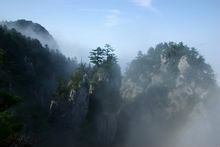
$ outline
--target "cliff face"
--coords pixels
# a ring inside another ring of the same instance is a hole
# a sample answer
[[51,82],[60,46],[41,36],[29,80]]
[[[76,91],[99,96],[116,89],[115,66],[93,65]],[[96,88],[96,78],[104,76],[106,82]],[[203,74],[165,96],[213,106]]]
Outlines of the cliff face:
[[51,115],[51,119],[57,127],[68,126],[62,129],[71,129],[73,132],[69,135],[73,137],[78,134],[78,139],[80,146],[109,146],[114,143],[117,129],[117,114],[119,107],[120,96],[119,92],[120,82],[120,77],[111,76],[115,74],[114,72],[121,72],[114,66],[110,67],[110,69],[103,66],[96,67],[96,66],[92,68],[81,65],[78,69],[72,76],[64,85],[64,88],[60,88],[61,92],[57,91],[57,95],[55,100],[51,101],[51,105],[50,109]]
[[[180,44],[175,44],[171,43],[150,50],[148,54],[138,56],[131,64],[124,77],[121,85],[119,72],[114,66],[109,69],[104,66],[87,67],[81,66],[61,91],[55,106],[51,108],[51,115],[56,118],[56,122],[62,122],[57,126],[65,126],[74,130],[70,136],[75,136],[79,131],[79,136],[78,141],[79,145],[86,146],[92,145],[97,146],[109,146],[113,145],[126,146],[168,146],[174,144],[178,144],[179,139],[177,133],[188,125],[188,122],[192,121],[197,115],[208,126],[214,123],[207,119],[209,113],[206,107],[206,100],[210,98],[212,92],[216,91],[211,89],[216,87],[210,67],[192,50]],[[121,95],[124,101],[121,105],[120,99]],[[63,92],[66,88],[68,92]],[[53,105],[53,100],[50,105]]]
[[100,145],[106,146],[110,146],[114,143],[116,135],[117,129],[117,121],[116,114],[112,113],[106,113],[104,114],[103,114],[96,116],[95,123],[96,127],[97,143]]
[[88,80],[85,76],[77,88],[72,87],[72,81],[70,80],[65,88],[69,89],[65,92],[64,97],[60,98],[59,95],[56,100],[51,100],[50,105],[50,116],[54,124],[59,126],[64,124],[65,128],[72,128],[73,130],[78,129],[82,123],[85,119],[87,115],[89,107],[89,91]]
[[[212,101],[213,98],[212,93],[216,93],[215,87],[216,87],[212,71],[208,65],[204,61],[195,51],[183,46],[182,44],[171,44],[165,44],[159,45],[154,49],[150,49],[148,53],[143,55],[139,55],[131,64],[123,79],[121,91],[123,98],[127,103],[121,110],[118,116],[118,123],[117,138],[120,138],[119,144],[125,144],[129,146],[147,146],[145,145],[154,146],[162,146],[172,144],[172,139],[174,142],[176,133],[190,123],[187,123],[195,119],[192,118],[196,116],[204,122],[207,122],[206,125],[213,123],[207,119],[208,116],[207,101]],[[210,138],[205,141],[210,142]]]

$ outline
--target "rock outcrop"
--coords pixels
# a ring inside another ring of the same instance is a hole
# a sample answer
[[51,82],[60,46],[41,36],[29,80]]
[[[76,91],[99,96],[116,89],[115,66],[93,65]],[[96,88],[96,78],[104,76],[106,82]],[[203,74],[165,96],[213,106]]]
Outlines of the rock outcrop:
[[[84,78],[85,78],[77,89],[71,88],[70,89],[67,94],[64,100],[56,100],[58,101],[52,100],[50,106],[50,110],[51,118],[57,120],[54,122],[61,122],[67,127],[75,129],[79,128],[80,125],[84,120],[85,119],[88,112],[89,106],[89,90],[88,81],[85,76]],[[69,86],[71,87],[71,80]]]

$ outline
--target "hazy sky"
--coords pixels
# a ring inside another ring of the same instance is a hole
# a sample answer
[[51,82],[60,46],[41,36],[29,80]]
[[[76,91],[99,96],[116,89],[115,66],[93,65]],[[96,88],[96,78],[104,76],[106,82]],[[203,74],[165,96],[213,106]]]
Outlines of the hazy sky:
[[144,51],[145,53],[150,46],[154,46],[158,43],[166,41],[173,41],[178,42],[182,41],[189,46],[196,47],[199,51],[213,67],[218,76],[220,73],[220,0],[1,0],[0,7],[0,20],[8,20],[27,19],[41,24],[48,29],[53,36],[57,39],[64,53],[69,56],[76,56],[80,59],[87,61],[88,51],[98,46],[102,46],[106,43],[110,44],[115,48],[120,60],[120,62],[123,66],[135,56],[138,50]]

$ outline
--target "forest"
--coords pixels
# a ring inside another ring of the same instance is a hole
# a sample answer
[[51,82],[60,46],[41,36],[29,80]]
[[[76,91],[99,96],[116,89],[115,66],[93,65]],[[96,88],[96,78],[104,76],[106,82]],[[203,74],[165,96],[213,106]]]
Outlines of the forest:
[[109,44],[89,50],[89,62],[79,62],[79,57],[73,58],[67,57],[62,53],[53,37],[42,25],[26,20],[0,22],[0,147],[71,147],[78,146],[82,147],[99,146],[107,147],[122,146],[128,147],[135,146],[139,147],[154,146],[163,147],[174,146],[218,146],[220,135],[219,96],[220,92],[215,73],[202,55],[193,47],[189,47],[182,42],[164,42],[148,49],[144,52],[139,51],[135,58],[131,60],[124,73],[121,69],[115,49]]

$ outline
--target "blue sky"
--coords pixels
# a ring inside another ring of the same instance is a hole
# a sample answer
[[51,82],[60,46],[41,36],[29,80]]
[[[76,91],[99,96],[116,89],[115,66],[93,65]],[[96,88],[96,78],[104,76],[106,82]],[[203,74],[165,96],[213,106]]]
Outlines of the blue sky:
[[197,48],[201,54],[205,56],[207,62],[211,64],[216,72],[217,76],[220,75],[220,0],[134,0],[62,0],[2,0],[0,6],[0,20],[15,20],[24,18],[41,24],[48,29],[53,36],[57,39],[63,53],[69,56],[76,56],[80,59],[87,61],[88,51],[98,46],[102,46],[106,43],[110,44],[115,48],[120,60],[119,60],[123,67],[134,57],[139,49],[146,53],[149,46],[154,46],[158,43],[166,41],[173,41],[178,42],[182,41],[189,46]]

